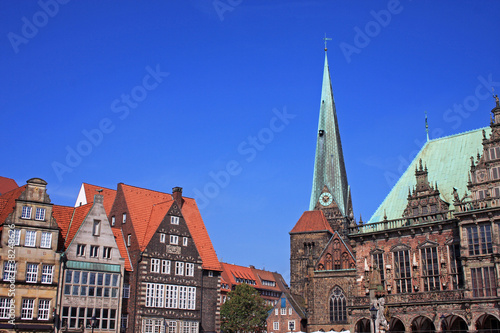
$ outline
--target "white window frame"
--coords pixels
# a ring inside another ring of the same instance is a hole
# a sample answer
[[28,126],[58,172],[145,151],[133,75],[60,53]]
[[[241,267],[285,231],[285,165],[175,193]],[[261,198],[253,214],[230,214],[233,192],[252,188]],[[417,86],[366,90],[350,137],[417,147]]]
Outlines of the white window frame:
[[51,284],[53,280],[54,265],[42,265],[42,270],[41,283],[44,284]]
[[90,245],[89,256],[91,258],[98,258],[99,254],[99,246],[97,245]]
[[0,319],[10,319],[10,314],[11,304],[14,299],[10,297],[9,298],[5,297],[0,297]]
[[150,271],[154,273],[160,273],[160,259],[152,258],[151,261],[151,266]]
[[279,309],[277,308],[275,308],[275,315],[278,316],[279,314]]
[[175,225],[179,225],[179,217],[177,216],[171,216],[171,224]]
[[122,224],[125,224],[126,223],[127,215],[128,214],[124,213],[122,215]]
[[110,247],[105,247],[107,246],[103,247],[102,255],[103,259],[111,259],[112,248]]
[[21,229],[10,229],[9,232],[9,245],[14,246],[19,246],[20,244]]
[[17,263],[9,260],[4,262],[3,273],[2,278],[3,276],[3,281],[14,281],[17,270]]
[[21,218],[24,219],[31,219],[32,211],[32,207],[30,206],[23,206],[22,209]]
[[173,245],[178,245],[178,241],[179,237],[176,235],[170,235],[170,244]]
[[165,300],[165,307],[168,308],[172,308],[174,309],[178,307],[178,292],[179,286],[175,285],[166,285]]
[[130,284],[123,284],[123,298],[130,298]]
[[164,274],[170,274],[171,270],[171,261],[169,260],[162,260],[161,273]]
[[195,267],[194,263],[186,263],[185,268],[185,272],[186,274],[184,275],[189,276],[194,276],[194,267]]
[[46,209],[44,208],[37,207],[36,209],[35,220],[40,221],[44,221],[45,219]]
[[166,234],[164,233],[160,233],[160,243],[165,243],[166,241]]
[[127,237],[127,246],[130,247],[131,245],[131,234],[128,234]]
[[79,256],[83,256],[81,257],[85,256],[86,244],[77,244],[77,250],[76,255]]
[[33,318],[34,306],[34,302],[35,300],[31,298],[24,298],[22,299],[21,316],[21,320],[32,320]]
[[188,246],[188,237],[183,237],[183,246]]
[[[291,331],[295,330],[295,320],[289,320],[288,323],[288,330]],[[293,326],[293,327],[290,326],[294,325]]]
[[29,247],[35,247],[36,245],[36,236],[37,232],[33,230],[26,230],[25,238],[25,242],[24,246]]
[[279,323],[280,322],[276,321],[274,322],[273,323],[273,330],[278,331],[279,329]]
[[32,263],[27,263],[26,266],[26,283],[37,283],[38,273],[38,264]]
[[115,226],[116,222],[116,217],[113,215],[111,218],[111,226]]
[[280,314],[282,315],[286,315],[286,307],[282,308],[281,309]]
[[42,232],[41,236],[41,240],[40,247],[42,248],[46,248],[50,249],[52,246],[52,233],[50,232]]
[[184,262],[176,262],[175,275],[183,276],[184,274]]
[[38,308],[38,320],[49,320],[50,300],[46,299],[39,299]]

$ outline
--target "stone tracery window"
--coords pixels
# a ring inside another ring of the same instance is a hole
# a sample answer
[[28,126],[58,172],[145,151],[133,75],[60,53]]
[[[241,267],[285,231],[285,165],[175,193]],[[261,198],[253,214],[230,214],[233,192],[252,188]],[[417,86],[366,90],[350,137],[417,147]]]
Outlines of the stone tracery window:
[[345,295],[343,291],[340,287],[336,286],[334,289],[332,294],[330,298],[330,322],[343,322],[347,321],[346,302]]

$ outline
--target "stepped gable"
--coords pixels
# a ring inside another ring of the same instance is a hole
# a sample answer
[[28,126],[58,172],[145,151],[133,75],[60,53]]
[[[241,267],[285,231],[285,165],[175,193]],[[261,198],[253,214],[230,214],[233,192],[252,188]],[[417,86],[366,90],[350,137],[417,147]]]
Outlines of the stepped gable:
[[290,234],[295,233],[303,233],[319,231],[327,231],[333,234],[334,232],[332,228],[324,216],[323,211],[319,210],[315,210],[313,211],[305,211],[302,215],[299,220],[294,227],[290,232]]
[[478,151],[482,151],[483,129],[487,133],[491,132],[491,127],[486,127],[480,129],[428,141],[425,144],[399,179],[382,203],[371,217],[368,223],[381,222],[386,214],[388,220],[401,218],[408,204],[408,187],[414,188],[416,185],[415,171],[418,167],[420,159],[426,162],[429,176],[429,182],[433,183],[438,182],[438,186],[440,191],[441,199],[449,203],[453,202],[453,188],[457,189],[461,197],[467,190],[468,175],[470,170],[470,156],[476,156]]
[[0,195],[11,191],[19,187],[15,181],[13,179],[0,176]]
[[126,271],[133,271],[133,267],[132,267],[130,258],[125,241],[125,239],[121,229],[113,228],[111,228],[115,238],[121,257],[125,259],[125,262],[124,267]]

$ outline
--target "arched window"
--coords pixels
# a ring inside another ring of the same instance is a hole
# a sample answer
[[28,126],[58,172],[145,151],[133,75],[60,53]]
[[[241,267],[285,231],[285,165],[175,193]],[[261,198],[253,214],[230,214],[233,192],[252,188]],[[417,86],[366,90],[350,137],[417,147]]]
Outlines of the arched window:
[[348,269],[349,267],[349,258],[347,253],[345,251],[342,255],[342,269]]
[[340,241],[337,239],[335,239],[333,245],[334,251],[333,258],[334,262],[334,266],[333,268],[334,270],[338,270],[341,269],[341,264],[340,245]]
[[333,266],[332,259],[332,257],[330,253],[327,253],[325,258],[325,262],[326,270],[332,270]]
[[330,321],[335,323],[336,322],[347,322],[346,305],[346,299],[344,293],[340,287],[336,286],[333,291],[332,295],[330,298]]

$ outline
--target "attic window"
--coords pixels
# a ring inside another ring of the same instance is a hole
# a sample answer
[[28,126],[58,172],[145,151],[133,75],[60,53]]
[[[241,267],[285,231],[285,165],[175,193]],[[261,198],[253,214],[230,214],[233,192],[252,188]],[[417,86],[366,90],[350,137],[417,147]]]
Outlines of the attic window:
[[116,221],[116,217],[114,216],[112,216],[111,219],[111,226],[115,226]]
[[45,219],[45,215],[46,209],[44,208],[36,208],[36,211],[35,220],[44,221]]
[[131,246],[131,234],[128,234],[127,237],[127,246]]
[[171,216],[171,224],[178,225],[179,223],[179,217],[175,216]]
[[127,214],[125,213],[123,213],[122,222],[124,225],[126,222]]
[[100,234],[100,222],[102,221],[98,220],[94,220],[93,229],[93,236],[99,236]]
[[22,213],[21,218],[26,219],[31,219],[32,207],[27,206],[23,206],[22,209]]

